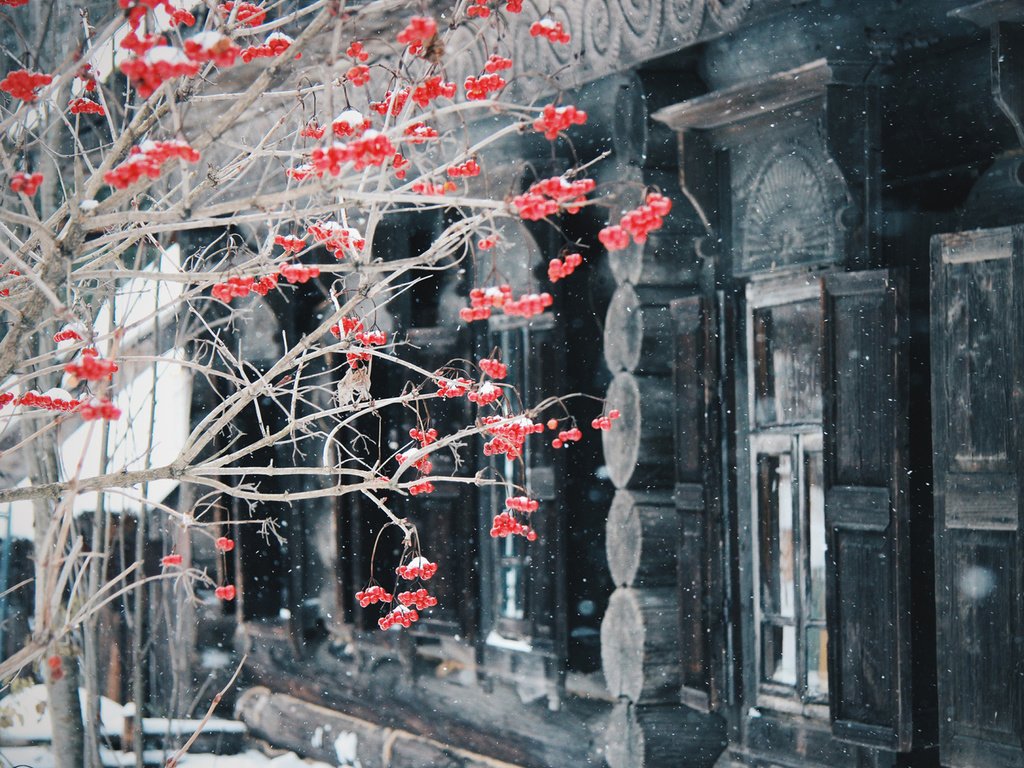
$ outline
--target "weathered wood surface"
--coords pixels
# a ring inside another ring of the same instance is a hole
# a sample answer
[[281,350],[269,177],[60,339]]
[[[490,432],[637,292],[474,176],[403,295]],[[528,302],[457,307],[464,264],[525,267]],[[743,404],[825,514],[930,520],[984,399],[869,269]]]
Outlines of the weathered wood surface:
[[601,660],[607,686],[613,695],[638,703],[678,702],[681,684],[678,633],[679,611],[676,590],[672,587],[641,589],[619,587],[612,595],[601,626]]
[[255,639],[246,672],[254,682],[322,707],[345,712],[348,716],[421,736],[442,744],[456,744],[466,750],[527,768],[547,768],[554,765],[593,765],[599,762],[593,724],[608,715],[609,703],[575,698],[562,699],[560,710],[552,712],[541,702],[525,705],[513,689],[496,683],[488,693],[473,685],[463,685],[428,674],[417,677],[414,684],[409,684],[409,673],[394,656],[388,657],[387,642],[382,642],[375,655],[377,662],[372,671],[362,670],[354,661],[336,657],[325,644],[314,656],[298,660],[285,640],[261,631]]
[[620,700],[610,715],[605,733],[605,758],[610,768],[675,768],[680,765],[689,768],[711,767],[726,745],[725,722],[715,716],[698,713],[681,705],[637,705]]
[[662,375],[670,373],[671,357],[667,352],[671,347],[673,332],[668,306],[673,294],[659,290],[655,296],[651,291],[639,291],[630,284],[621,284],[613,295],[607,312],[604,336],[604,353],[609,369],[615,372],[624,370],[631,372]]
[[252,733],[274,745],[287,748],[303,756],[341,765],[358,763],[364,768],[514,768],[513,764],[501,761],[442,744],[430,739],[354,717],[261,687],[255,687],[243,693],[236,706],[236,716],[244,722]]
[[611,430],[601,432],[604,455],[610,477],[617,488],[670,488],[674,481],[672,456],[674,439],[673,432],[671,386],[664,377],[645,377],[623,372],[616,375],[607,391],[608,409],[619,409],[621,417],[613,421]]
[[645,587],[673,585],[677,578],[676,568],[680,534],[680,521],[670,493],[620,490],[615,493],[607,521],[606,549],[609,568],[615,585]]

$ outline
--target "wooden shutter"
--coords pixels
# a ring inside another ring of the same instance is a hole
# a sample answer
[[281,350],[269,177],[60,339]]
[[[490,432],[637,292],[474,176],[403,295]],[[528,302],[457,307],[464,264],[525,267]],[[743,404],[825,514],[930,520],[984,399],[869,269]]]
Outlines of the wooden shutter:
[[678,570],[680,597],[680,626],[683,702],[706,712],[724,704],[724,673],[727,654],[724,629],[724,608],[723,527],[721,523],[721,487],[718,456],[717,324],[714,303],[701,297],[688,297],[671,301],[670,308],[674,338],[673,382],[675,399],[675,503],[680,519]]
[[939,236],[933,239],[931,312],[933,445],[936,516],[936,578],[941,761],[946,766],[1024,766],[1024,727],[1022,649],[1024,642],[1021,518],[1022,452],[1019,438],[1022,422],[1024,275],[1021,227]]
[[888,270],[831,275],[824,280],[824,440],[825,518],[827,542],[826,581],[830,708],[833,734],[843,741],[901,751],[909,749],[912,736],[910,642],[911,638],[909,522],[904,464],[907,435],[907,394],[902,335],[907,331],[901,293]]

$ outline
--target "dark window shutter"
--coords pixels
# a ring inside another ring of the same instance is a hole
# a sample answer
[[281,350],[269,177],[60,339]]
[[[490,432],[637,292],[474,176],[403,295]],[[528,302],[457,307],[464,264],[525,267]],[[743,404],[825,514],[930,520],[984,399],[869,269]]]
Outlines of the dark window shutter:
[[902,337],[906,327],[902,297],[892,274],[888,270],[831,275],[824,280],[824,455],[827,544],[827,612],[829,672],[829,699],[833,734],[843,741],[901,751],[911,747],[910,578],[906,473],[902,463],[907,439],[907,392]]
[[675,399],[675,505],[680,518],[680,547],[678,561],[680,600],[680,628],[683,702],[706,711],[717,709],[724,701],[726,647],[724,633],[724,577],[722,557],[721,490],[718,456],[717,329],[714,303],[699,296],[672,300],[670,307],[674,339],[673,383]]
[[942,764],[959,768],[984,765],[999,768],[1024,765],[1024,598],[1024,545],[1021,516],[1024,453],[1020,445],[1024,392],[1024,229],[1015,227],[939,236],[933,239],[931,328],[934,485],[935,489],[936,571],[940,745]]

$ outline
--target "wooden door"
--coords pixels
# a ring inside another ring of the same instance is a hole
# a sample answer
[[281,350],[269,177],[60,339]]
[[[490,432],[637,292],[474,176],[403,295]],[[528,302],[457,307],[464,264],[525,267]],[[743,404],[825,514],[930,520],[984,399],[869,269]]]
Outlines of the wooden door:
[[992,768],[1024,767],[1024,733],[1022,648],[1024,643],[1021,519],[1022,453],[1021,449],[1022,387],[1024,288],[1023,228],[1015,227],[938,236],[932,240],[931,329],[933,437],[936,526],[936,585],[938,624],[938,666],[941,762],[950,767],[986,766]]

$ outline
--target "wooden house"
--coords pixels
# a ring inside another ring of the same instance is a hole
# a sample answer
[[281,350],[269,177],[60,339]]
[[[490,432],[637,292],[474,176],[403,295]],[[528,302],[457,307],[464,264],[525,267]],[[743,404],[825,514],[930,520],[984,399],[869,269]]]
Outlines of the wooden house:
[[[229,561],[239,564],[240,596],[225,615],[200,617],[200,639],[214,627],[251,655],[236,712],[266,740],[340,765],[673,768],[681,766],[1021,768],[1024,764],[1024,452],[1018,438],[1024,407],[1024,3],[1007,0],[565,0],[551,8],[581,47],[563,99],[583,104],[594,117],[572,145],[516,141],[489,161],[523,180],[608,152],[597,179],[627,207],[650,185],[670,193],[676,205],[666,227],[640,246],[604,255],[596,239],[604,217],[586,212],[563,222],[571,237],[591,244],[586,266],[559,287],[551,316],[450,331],[474,275],[422,282],[392,308],[424,368],[501,349],[527,402],[554,391],[603,395],[624,414],[609,433],[560,451],[539,443],[505,473],[542,501],[538,543],[495,542],[486,533],[504,488],[440,487],[432,496],[395,502],[422,526],[423,547],[444,569],[435,582],[440,605],[411,631],[381,633],[353,598],[370,574],[372,553],[390,549],[374,510],[350,498],[279,507],[284,541],[269,543],[248,526]],[[505,234],[516,243],[514,283],[537,281],[560,246],[545,228],[522,226]],[[272,352],[278,334],[313,322],[282,310],[248,326],[240,342],[255,355]],[[396,254],[423,247],[438,224],[427,216],[405,220],[382,234]],[[565,62],[524,35],[514,53],[556,72]],[[371,428],[397,440],[412,423],[379,423]],[[460,402],[433,419],[466,422]],[[594,403],[573,413],[585,425],[600,411]],[[457,470],[470,476],[489,467],[482,458]]]

